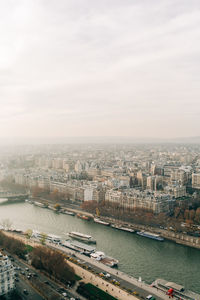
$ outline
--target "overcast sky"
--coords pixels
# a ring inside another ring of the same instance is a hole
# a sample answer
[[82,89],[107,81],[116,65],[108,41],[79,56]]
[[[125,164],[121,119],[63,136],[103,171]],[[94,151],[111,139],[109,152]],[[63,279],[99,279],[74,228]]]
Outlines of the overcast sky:
[[96,136],[172,137],[191,136],[200,135],[200,0],[57,0],[12,0],[1,0],[0,5],[0,137],[39,137]]

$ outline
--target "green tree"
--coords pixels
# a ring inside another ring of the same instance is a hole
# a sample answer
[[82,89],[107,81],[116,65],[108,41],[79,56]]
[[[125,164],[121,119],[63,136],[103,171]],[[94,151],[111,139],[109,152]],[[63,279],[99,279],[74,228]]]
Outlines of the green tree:
[[29,240],[32,236],[33,232],[33,230],[32,229],[28,229],[25,233],[25,234]]
[[48,234],[44,233],[39,234],[41,235],[40,240],[41,244],[44,245],[45,245],[47,237],[47,235]]

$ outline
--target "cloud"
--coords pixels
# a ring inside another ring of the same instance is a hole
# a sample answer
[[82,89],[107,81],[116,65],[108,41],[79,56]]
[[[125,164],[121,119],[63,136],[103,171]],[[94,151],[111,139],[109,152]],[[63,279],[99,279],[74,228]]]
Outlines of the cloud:
[[[51,0],[9,1],[0,2],[0,117],[1,123],[0,136],[31,136],[98,135],[116,135],[120,132],[132,136],[132,128],[139,127],[134,133],[138,136],[160,136],[164,135],[183,136],[186,128],[189,135],[198,135],[199,96],[200,32],[200,1],[172,0],[144,0],[126,1],[120,0],[86,1],[77,0],[59,1]],[[176,118],[179,122],[179,126],[175,126]]]

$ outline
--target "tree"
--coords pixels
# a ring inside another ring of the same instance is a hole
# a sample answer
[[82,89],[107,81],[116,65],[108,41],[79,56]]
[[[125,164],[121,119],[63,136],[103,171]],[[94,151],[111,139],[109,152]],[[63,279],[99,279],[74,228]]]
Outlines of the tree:
[[50,194],[50,198],[55,201],[59,200],[59,194],[58,189],[56,189],[51,193]]
[[0,223],[0,224],[3,228],[5,230],[10,230],[12,226],[12,221],[10,219],[6,218],[7,219],[3,219]]
[[45,271],[49,273],[49,275],[53,277],[58,279],[63,282],[66,283],[69,281],[73,282],[75,281],[75,277],[74,270],[68,265],[64,255],[61,253],[57,251],[40,246],[35,248],[34,249],[32,253],[32,265],[37,268]]
[[185,209],[184,213],[184,217],[186,220],[189,219],[189,210],[187,209]]
[[47,235],[46,233],[41,233],[40,236],[41,234],[40,241],[43,246],[44,245],[46,241]]
[[25,234],[29,240],[32,236],[33,232],[33,230],[32,229],[28,229],[25,233]]
[[195,216],[195,210],[193,209],[189,211],[189,218],[190,220],[194,220]]
[[58,211],[61,209],[61,205],[58,203],[57,202],[54,206],[54,208]]
[[196,211],[195,217],[195,221],[200,224],[200,207],[198,207]]
[[179,216],[181,211],[180,207],[175,207],[174,212],[174,213],[175,218],[179,218],[177,217]]

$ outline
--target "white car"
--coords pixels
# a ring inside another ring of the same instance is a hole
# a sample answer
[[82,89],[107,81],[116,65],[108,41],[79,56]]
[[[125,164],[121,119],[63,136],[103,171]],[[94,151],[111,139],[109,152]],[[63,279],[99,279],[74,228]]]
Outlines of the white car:
[[67,293],[64,292],[63,291],[62,296],[67,297]]
[[149,295],[145,298],[148,300],[149,300],[154,296],[150,295]]
[[110,278],[112,276],[108,273],[104,273],[104,275],[106,278]]

